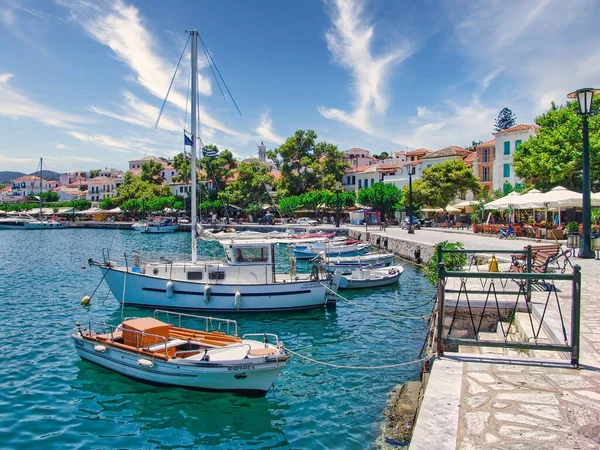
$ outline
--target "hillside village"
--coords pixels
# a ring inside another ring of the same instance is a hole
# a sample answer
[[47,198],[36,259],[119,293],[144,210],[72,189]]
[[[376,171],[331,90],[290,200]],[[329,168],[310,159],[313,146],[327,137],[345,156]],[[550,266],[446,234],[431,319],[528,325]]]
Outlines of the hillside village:
[[[392,184],[401,189],[409,183],[409,176],[413,181],[419,179],[424,169],[454,159],[462,159],[473,171],[485,190],[489,192],[502,188],[506,182],[516,185],[523,181],[515,176],[512,166],[514,151],[521,143],[526,141],[536,134],[537,125],[519,124],[493,134],[493,138],[468,149],[452,145],[436,150],[424,148],[402,151],[383,152],[383,158],[372,155],[370,151],[360,148],[352,148],[344,152],[349,168],[345,171],[341,185],[345,191],[357,191],[379,182]],[[114,168],[105,168],[93,174],[89,171],[76,170],[62,173],[58,180],[52,181],[41,179],[35,175],[27,175],[14,179],[0,191],[0,203],[17,203],[27,201],[29,196],[41,192],[56,192],[60,201],[69,201],[83,199],[90,201],[93,206],[98,206],[104,199],[116,196],[118,187],[123,183],[126,171]],[[160,163],[163,167],[161,174],[163,185],[169,186],[174,196],[185,197],[190,191],[190,182],[176,181],[178,174],[172,159],[151,156],[129,161],[128,171],[137,176],[141,173],[142,164],[146,161],[154,161]],[[269,166],[270,173],[276,181],[280,178],[281,174],[274,164],[267,160],[266,147],[262,141],[258,148],[258,157],[247,158],[244,162],[259,161]],[[468,192],[466,200],[472,199],[472,194]],[[266,187],[272,193],[274,188]]]

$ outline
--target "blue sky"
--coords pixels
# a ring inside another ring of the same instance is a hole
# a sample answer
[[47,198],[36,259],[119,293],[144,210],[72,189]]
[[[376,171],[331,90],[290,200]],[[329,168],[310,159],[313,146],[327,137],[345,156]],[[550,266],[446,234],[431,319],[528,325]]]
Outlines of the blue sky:
[[46,168],[58,171],[107,167],[126,168],[126,161],[147,155],[172,156],[182,151],[182,133],[189,73],[189,57],[186,53],[158,131],[152,128],[186,38],[185,28],[198,28],[243,114],[240,118],[231,101],[224,101],[203,56],[200,60],[201,137],[205,143],[214,143],[242,158],[256,153],[256,142],[264,140],[269,149],[279,145],[298,128],[314,129],[321,139],[336,144],[342,150],[358,146],[376,153],[422,147],[434,149],[490,139],[495,117],[504,106],[511,108],[520,123],[531,123],[536,115],[548,109],[552,100],[563,104],[567,93],[581,87],[600,87],[600,33],[596,32],[600,17],[600,3],[595,0],[496,1],[308,0],[137,1],[123,0],[0,0],[0,170],[34,171],[39,157],[44,157]]

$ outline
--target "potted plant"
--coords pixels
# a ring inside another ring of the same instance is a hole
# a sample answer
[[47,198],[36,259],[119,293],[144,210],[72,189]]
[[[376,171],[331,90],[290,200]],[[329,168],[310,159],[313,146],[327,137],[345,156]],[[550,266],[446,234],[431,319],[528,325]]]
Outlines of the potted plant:
[[474,233],[478,233],[478,226],[480,222],[480,218],[478,213],[476,212],[472,212],[471,215],[472,230]]
[[572,249],[579,248],[580,244],[579,225],[576,221],[572,221],[567,224],[567,246]]
[[599,228],[595,225],[591,227],[591,249],[597,252],[600,251],[600,235]]

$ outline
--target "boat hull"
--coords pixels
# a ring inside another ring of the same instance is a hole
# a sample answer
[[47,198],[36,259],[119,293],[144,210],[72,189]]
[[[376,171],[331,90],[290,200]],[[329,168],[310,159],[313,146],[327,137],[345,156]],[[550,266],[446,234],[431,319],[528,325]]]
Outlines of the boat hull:
[[324,252],[327,258],[331,258],[351,256],[357,256],[364,255],[369,250],[366,248],[356,248],[354,249],[346,249],[348,250],[340,249],[341,250],[333,249],[329,249],[325,251],[314,251],[308,250],[294,249],[294,256],[298,259],[302,260],[307,259],[312,259],[318,256]]
[[368,277],[369,270],[360,269],[367,273],[365,278],[357,278],[353,276],[343,276],[347,283],[340,283],[340,289],[352,289],[373,288],[391,285],[398,282],[403,270],[395,268],[390,268],[389,271],[385,269],[384,270],[378,269],[372,272],[375,272],[373,277]]
[[140,354],[107,345],[102,345],[102,351],[95,350],[97,343],[83,339],[78,334],[73,334],[76,351],[81,358],[118,373],[140,381],[156,385],[174,386],[193,389],[213,391],[239,392],[247,395],[264,396],[273,384],[281,371],[286,366],[286,361],[274,361],[270,362],[251,360],[232,363],[219,363],[187,362],[182,359],[172,359],[167,361],[142,355],[143,359],[152,361],[153,366],[140,365]]
[[18,229],[22,230],[47,229],[63,229],[67,228],[67,222],[48,221],[16,220],[5,220],[0,222],[0,229]]
[[[127,271],[122,268],[108,268],[100,266],[107,284],[117,300],[131,306],[167,308],[183,310],[233,312],[289,310],[323,307],[327,300],[327,289],[320,281],[284,282],[269,284],[219,284],[212,281],[208,283],[211,292],[205,297],[206,282],[196,281],[173,280]],[[240,295],[236,296],[238,290]]]

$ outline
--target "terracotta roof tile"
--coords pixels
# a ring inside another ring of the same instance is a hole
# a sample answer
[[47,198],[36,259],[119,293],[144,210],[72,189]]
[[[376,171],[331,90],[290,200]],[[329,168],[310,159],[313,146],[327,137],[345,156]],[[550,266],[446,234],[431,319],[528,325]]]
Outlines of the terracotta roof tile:
[[535,125],[523,124],[519,124],[499,132],[493,134],[496,136],[508,133],[514,132],[527,131],[531,131],[536,132],[539,127],[539,126]]

